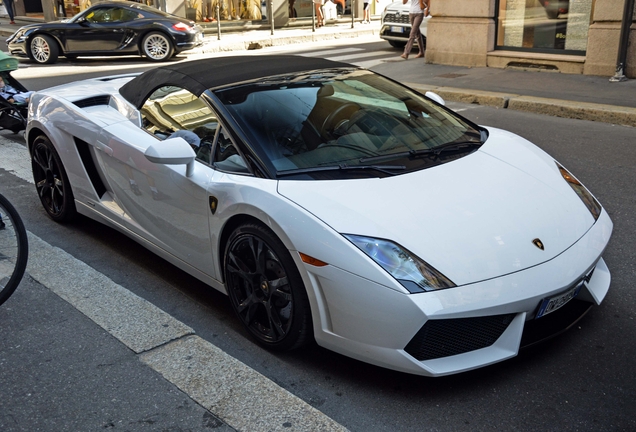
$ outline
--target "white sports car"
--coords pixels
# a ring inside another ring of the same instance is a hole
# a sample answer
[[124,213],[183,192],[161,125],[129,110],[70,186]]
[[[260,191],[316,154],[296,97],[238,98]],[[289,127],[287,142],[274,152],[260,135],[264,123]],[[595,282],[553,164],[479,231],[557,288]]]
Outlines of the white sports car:
[[478,126],[445,108],[439,95],[424,95],[368,70],[321,59],[287,56],[248,56],[210,59],[166,65],[138,75],[118,76],[83,81],[37,92],[30,103],[27,136],[37,191],[48,214],[56,221],[68,221],[78,212],[119,230],[183,270],[228,295],[233,309],[249,333],[263,346],[281,351],[296,348],[314,339],[319,345],[362,361],[409,373],[438,376],[474,369],[515,356],[521,347],[562,332],[607,295],[611,276],[601,256],[612,234],[612,221],[591,193],[557,161],[523,138],[502,130]]

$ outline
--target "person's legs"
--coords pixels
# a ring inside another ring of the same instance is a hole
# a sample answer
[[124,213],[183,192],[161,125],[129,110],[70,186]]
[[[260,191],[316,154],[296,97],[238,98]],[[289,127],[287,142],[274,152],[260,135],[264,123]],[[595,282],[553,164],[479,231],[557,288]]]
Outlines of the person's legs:
[[231,0],[230,9],[229,14],[236,20],[240,20],[240,5],[238,0]]
[[420,58],[424,57],[424,45],[423,36],[420,30],[420,26],[422,23],[424,15],[422,14],[416,14],[416,17],[412,20],[411,38],[413,35],[413,30],[417,30],[413,41],[417,40],[418,44],[419,52],[416,58]]
[[405,47],[404,52],[401,56],[402,58],[407,59],[412,48],[414,42],[418,34],[421,35],[419,28],[423,18],[423,14],[409,14],[409,20],[411,24],[411,31],[407,43]]
[[321,26],[324,25],[323,17],[322,14],[321,5],[318,3],[314,3],[315,9],[316,18],[317,26]]
[[14,15],[13,0],[5,0],[4,2],[5,8],[10,19],[10,23],[12,24],[16,23],[14,21]]

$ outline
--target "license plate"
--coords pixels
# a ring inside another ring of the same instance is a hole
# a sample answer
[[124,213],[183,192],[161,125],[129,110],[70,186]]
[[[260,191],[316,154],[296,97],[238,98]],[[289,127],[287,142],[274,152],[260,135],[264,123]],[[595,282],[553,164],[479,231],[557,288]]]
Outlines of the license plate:
[[403,27],[395,26],[391,26],[391,28],[390,28],[392,33],[403,33]]
[[542,300],[536,318],[539,318],[557,310],[563,306],[571,300],[576,297],[582,286],[583,286],[584,282],[578,283],[578,285],[564,293]]

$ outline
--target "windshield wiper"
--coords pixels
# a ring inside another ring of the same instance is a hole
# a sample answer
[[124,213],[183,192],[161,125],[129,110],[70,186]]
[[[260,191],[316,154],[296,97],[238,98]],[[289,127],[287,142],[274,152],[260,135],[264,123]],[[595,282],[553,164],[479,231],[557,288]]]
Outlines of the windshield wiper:
[[466,141],[464,142],[453,142],[445,144],[432,148],[427,148],[387,154],[362,158],[358,160],[361,163],[366,163],[376,161],[402,158],[406,157],[413,158],[417,158],[423,156],[428,156],[433,155],[437,158],[441,153],[469,149],[480,146],[484,143],[477,141]]
[[402,171],[406,169],[406,167],[402,165],[354,165],[340,164],[338,165],[322,166],[307,168],[303,168],[284,170],[276,172],[278,177],[317,172],[341,170],[373,170],[385,173],[391,175],[395,175],[394,171]]
[[411,157],[416,157],[428,155],[433,155],[438,156],[442,153],[447,152],[458,151],[475,147],[481,146],[483,142],[477,141],[467,141],[463,142],[453,142],[444,144],[436,147],[417,150],[412,150],[407,153]]

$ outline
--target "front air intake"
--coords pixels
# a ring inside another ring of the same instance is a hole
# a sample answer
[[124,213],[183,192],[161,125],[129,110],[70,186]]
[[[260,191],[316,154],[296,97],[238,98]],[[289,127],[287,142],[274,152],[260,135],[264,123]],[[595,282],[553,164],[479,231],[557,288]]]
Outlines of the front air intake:
[[468,318],[440,320],[430,320],[426,322],[405,348],[405,351],[415,358],[420,361],[435,359],[464,353],[490,346],[495,343],[500,336],[507,328],[514,318],[515,314],[502,315]]

